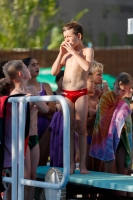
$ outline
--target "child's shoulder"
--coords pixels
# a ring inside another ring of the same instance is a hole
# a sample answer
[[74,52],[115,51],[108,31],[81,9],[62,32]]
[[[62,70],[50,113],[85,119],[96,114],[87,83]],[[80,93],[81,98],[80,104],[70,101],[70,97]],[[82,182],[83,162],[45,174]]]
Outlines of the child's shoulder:
[[87,52],[93,53],[94,52],[93,48],[85,46],[80,50],[84,50],[82,51]]
[[81,50],[84,56],[90,60],[92,63],[92,61],[94,57],[94,52],[93,48],[89,47],[83,47]]
[[34,95],[38,95],[36,88],[33,86],[27,86],[27,88],[28,92],[29,92]]
[[21,94],[20,91],[19,91],[15,89],[13,89],[10,94],[10,97],[12,95]]

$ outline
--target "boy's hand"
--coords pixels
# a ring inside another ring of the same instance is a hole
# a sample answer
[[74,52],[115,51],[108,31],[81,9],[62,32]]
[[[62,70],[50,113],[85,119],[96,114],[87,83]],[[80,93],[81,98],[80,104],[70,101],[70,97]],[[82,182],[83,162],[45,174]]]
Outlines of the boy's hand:
[[108,84],[104,79],[102,83],[103,85],[103,92],[105,92],[109,91],[108,86]]
[[67,51],[64,47],[64,46],[66,42],[64,41],[63,41],[60,47],[60,53],[63,55],[67,53]]
[[75,51],[73,46],[74,45],[68,42],[66,42],[63,47],[68,51],[66,52],[69,52],[71,54]]

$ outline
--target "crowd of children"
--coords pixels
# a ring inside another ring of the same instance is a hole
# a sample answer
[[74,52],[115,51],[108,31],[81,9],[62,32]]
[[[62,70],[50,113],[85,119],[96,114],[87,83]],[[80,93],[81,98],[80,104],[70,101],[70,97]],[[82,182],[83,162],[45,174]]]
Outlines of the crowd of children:
[[[64,26],[62,31],[65,40],[61,44],[59,53],[55,61],[52,66],[51,72],[56,78],[56,82],[58,86],[57,90],[53,92],[49,84],[37,82],[36,78],[39,74],[39,66],[38,61],[34,58],[25,58],[22,60],[15,60],[2,62],[0,69],[0,96],[24,95],[29,96],[58,95],[63,95],[68,104],[70,113],[70,174],[74,173],[76,162],[79,162],[80,174],[88,174],[89,170],[96,171],[105,171],[105,172],[122,174],[127,175],[131,168],[132,158],[132,122],[131,117],[133,106],[130,102],[133,92],[133,78],[130,74],[123,72],[118,75],[114,84],[114,90],[110,92],[107,82],[102,79],[103,69],[103,64],[94,60],[94,52],[92,48],[85,47],[83,44],[83,30],[81,25],[77,22],[71,21]],[[38,165],[46,165],[50,155],[50,166],[63,167],[63,121],[62,108],[59,102],[36,102],[28,104],[30,111],[30,122],[28,131],[28,135],[25,139],[25,153],[24,157],[25,165],[25,179],[36,180],[36,170]],[[4,158],[3,169],[8,168],[11,176],[11,107],[8,114],[8,120],[5,131]],[[34,196],[34,187],[25,186],[24,200],[33,200]],[[6,200],[11,199],[11,189],[9,184],[6,194]],[[126,196],[125,192],[118,194]],[[64,65],[66,70],[61,70]]]

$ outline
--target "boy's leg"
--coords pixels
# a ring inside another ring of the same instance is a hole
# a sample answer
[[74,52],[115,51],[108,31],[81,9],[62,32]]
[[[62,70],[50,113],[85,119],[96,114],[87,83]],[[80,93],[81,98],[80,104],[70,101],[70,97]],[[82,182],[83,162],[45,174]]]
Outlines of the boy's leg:
[[105,172],[110,173],[117,173],[116,166],[116,161],[114,160],[112,161],[106,161],[104,162]]
[[[125,168],[126,158],[126,151],[124,145],[122,145],[116,152],[116,160],[117,174],[120,174],[127,175],[126,166]],[[126,196],[126,192],[121,191],[117,191],[116,194],[122,196]]]
[[120,147],[116,152],[116,161],[117,173],[120,174],[127,175],[126,166],[125,168],[126,160],[126,151],[124,145]]
[[89,153],[90,149],[90,145],[88,144],[87,145],[86,161],[86,166],[87,170],[91,170],[94,171],[94,157],[90,156]]
[[74,141],[75,125],[75,113],[74,104],[70,99],[66,98],[67,103],[68,103],[70,114],[70,174],[73,174],[74,172],[75,167],[75,163],[74,148]]
[[[99,172],[103,171],[104,172],[104,164],[102,160],[95,158],[94,159],[94,171],[99,171]],[[103,170],[102,169],[103,166]]]
[[83,174],[87,174],[88,172],[86,168],[86,163],[85,165],[86,157],[87,141],[86,134],[87,136],[86,124],[87,120],[88,108],[88,97],[89,96],[85,95],[80,97],[76,100],[75,104],[75,108],[76,120],[77,131],[79,135],[79,142],[80,158],[80,173]]
[[42,136],[39,140],[40,153],[39,166],[43,166],[47,165],[49,154],[50,156],[50,136],[49,125],[48,127],[45,131]]
[[[112,161],[104,162],[105,172],[112,173],[122,174],[126,174],[125,164],[126,158],[126,152],[124,146],[121,146],[116,152],[116,159]],[[126,192],[119,191],[115,191],[115,194],[118,195],[122,196],[126,196]]]

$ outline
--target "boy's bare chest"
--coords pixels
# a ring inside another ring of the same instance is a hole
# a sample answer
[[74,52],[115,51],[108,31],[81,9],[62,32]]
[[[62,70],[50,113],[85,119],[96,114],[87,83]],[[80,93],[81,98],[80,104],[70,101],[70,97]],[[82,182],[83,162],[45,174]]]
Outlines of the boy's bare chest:
[[78,62],[76,60],[72,55],[68,55],[65,60],[67,66],[68,65],[72,65]]
[[[66,65],[71,66],[78,66],[79,65],[77,61],[74,56],[73,56],[70,54],[68,54],[65,59],[65,61]],[[82,57],[84,56],[80,53],[78,54]]]

